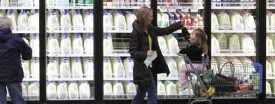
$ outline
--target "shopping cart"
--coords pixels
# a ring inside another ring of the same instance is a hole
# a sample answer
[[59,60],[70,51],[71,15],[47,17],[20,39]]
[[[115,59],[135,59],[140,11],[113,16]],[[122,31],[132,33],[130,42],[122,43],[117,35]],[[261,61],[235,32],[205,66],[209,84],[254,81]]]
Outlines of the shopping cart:
[[[255,96],[255,98],[257,94],[262,93],[262,71],[263,69],[261,64],[257,63],[244,63],[222,62],[210,62],[208,56],[202,61],[199,64],[203,67],[197,67],[198,63],[197,61],[196,64],[192,63],[189,58],[186,54],[177,54],[182,57],[185,62],[185,66],[182,66],[181,70],[189,70],[185,73],[188,77],[188,82],[190,86],[191,86],[194,93],[194,94],[190,99],[188,103],[189,104],[212,104],[212,100],[210,100],[214,97],[222,97],[226,96],[237,97],[246,97],[251,96],[249,97]],[[205,73],[209,74],[206,78],[204,75]],[[183,80],[180,77],[179,81]],[[180,72],[179,74],[184,74]],[[202,69],[197,69],[200,68]],[[183,85],[178,85],[181,86]]]

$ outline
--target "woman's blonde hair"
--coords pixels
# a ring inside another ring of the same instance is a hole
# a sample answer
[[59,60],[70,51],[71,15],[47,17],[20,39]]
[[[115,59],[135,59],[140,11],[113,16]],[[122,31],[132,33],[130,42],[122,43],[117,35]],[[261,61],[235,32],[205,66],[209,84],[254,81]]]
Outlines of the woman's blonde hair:
[[150,8],[146,6],[142,6],[136,13],[137,22],[138,20],[144,28],[147,28],[148,26],[147,20],[148,22],[147,18],[150,12],[152,12],[154,11]]
[[208,47],[207,40],[208,38],[206,34],[203,29],[197,29],[193,30],[193,31],[196,37],[196,45],[197,43],[199,47],[202,47],[204,54],[208,54]]
[[0,17],[0,29],[5,28],[11,28],[12,26],[12,22],[10,18],[6,17]]

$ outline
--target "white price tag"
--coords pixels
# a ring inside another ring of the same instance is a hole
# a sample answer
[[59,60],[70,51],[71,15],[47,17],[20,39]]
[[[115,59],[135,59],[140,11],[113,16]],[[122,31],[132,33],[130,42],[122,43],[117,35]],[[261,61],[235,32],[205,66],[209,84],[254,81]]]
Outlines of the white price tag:
[[189,10],[191,11],[189,12],[198,12],[198,9],[194,8],[196,9],[193,8]]
[[189,12],[189,8],[184,7],[180,10],[183,12]]
[[168,12],[168,10],[166,9],[160,9],[160,12]]

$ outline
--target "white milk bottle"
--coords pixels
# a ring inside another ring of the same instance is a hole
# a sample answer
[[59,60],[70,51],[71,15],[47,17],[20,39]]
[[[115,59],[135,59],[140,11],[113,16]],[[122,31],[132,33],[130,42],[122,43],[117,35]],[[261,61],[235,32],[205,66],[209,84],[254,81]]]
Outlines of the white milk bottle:
[[272,74],[273,72],[271,63],[267,60],[266,61],[266,74],[267,72],[266,76],[267,78],[271,78],[272,76]]
[[160,27],[162,26],[162,17],[160,12],[158,12],[157,15],[157,26]]
[[244,28],[243,19],[239,12],[233,12],[233,14],[231,16],[231,26],[232,30],[244,30]]
[[94,34],[89,33],[88,34],[84,34],[84,43],[83,41],[84,45],[84,49],[86,54],[93,54],[94,48],[93,49],[94,45],[94,44],[93,40],[94,42],[93,35]]
[[60,66],[60,77],[63,78],[70,78],[71,77],[71,73],[70,60],[68,57],[64,57],[61,59]]
[[169,26],[169,17],[167,13],[162,13],[161,17],[162,16],[161,20],[162,18],[161,27],[165,27]]
[[24,74],[24,78],[29,78],[30,76],[30,65],[29,61],[23,60],[22,58],[21,63],[23,65],[21,65],[23,69]]
[[1,0],[0,3],[1,3],[1,7],[9,7],[9,3],[10,5],[9,0]]
[[39,72],[40,68],[39,63],[39,58],[38,57],[34,57],[33,59],[32,57],[31,64],[31,74],[32,78],[39,78]]
[[167,58],[166,57],[166,62],[169,68],[170,72],[169,76],[167,77],[174,78],[178,77],[178,74],[177,65],[173,58],[171,57]]
[[50,60],[47,66],[47,75],[49,79],[56,78],[58,78],[58,71],[59,65],[58,67],[56,63],[56,59],[54,56],[54,58]]
[[79,57],[75,57],[73,60],[72,65],[71,63],[72,69],[72,77],[75,78],[82,78],[82,76],[83,74],[81,61]]
[[5,17],[6,15],[6,10],[1,9],[0,12],[0,17]]
[[112,98],[114,93],[113,92],[113,88],[111,83],[108,79],[106,82],[105,80],[104,87],[104,91],[103,89],[104,93],[104,98]]
[[63,81],[60,83],[59,84],[57,87],[57,95],[58,99],[68,99],[68,90],[67,83]]
[[121,82],[122,81],[116,81],[116,82],[113,87],[113,92],[114,90],[113,95],[114,93],[114,98],[124,98],[124,93],[125,95],[123,86]]
[[30,34],[30,46],[32,49],[33,54],[39,54],[39,34],[35,33],[34,34]]
[[71,54],[72,48],[71,42],[71,38],[69,34],[67,33],[63,34],[61,36],[60,46],[61,54]]
[[90,86],[88,82],[86,81],[82,81],[82,82],[79,86],[79,98],[82,99],[89,99],[91,95],[90,92]]
[[20,13],[19,15],[18,13],[18,21],[17,19],[18,25],[18,30],[27,30],[28,28],[28,17],[27,13],[24,13],[26,12],[22,9]]
[[57,99],[57,87],[55,82],[51,81],[50,81],[47,86],[47,98],[51,100],[56,99]]
[[127,11],[125,16],[126,18],[127,30],[132,30],[133,28],[132,27],[132,23],[136,20],[136,16],[134,15],[133,11]]
[[112,30],[113,26],[113,16],[111,15],[109,10],[105,10],[103,17],[103,25],[104,23],[103,27],[104,25],[104,30]]
[[221,11],[218,15],[219,26],[221,27],[218,27],[222,30],[230,30],[231,25],[230,18],[228,14],[222,11],[222,13]]
[[105,49],[104,53],[112,53],[113,49],[113,45],[112,38],[111,34],[107,33],[104,35],[103,46],[104,44],[104,51]]
[[61,14],[60,21],[61,30],[71,30],[72,28],[71,17],[69,13],[68,14],[68,10],[64,10],[64,14],[62,16]]
[[254,42],[252,38],[250,38],[252,37],[247,34],[245,34],[241,36],[241,44],[242,48],[240,48],[244,51],[242,52],[249,53],[254,53],[256,49],[255,48]]
[[133,77],[133,64],[134,66],[133,60],[129,57],[127,57],[127,58],[123,60],[123,65],[125,70],[125,74],[127,78],[129,78]]
[[[269,82],[272,94],[274,95],[275,87],[275,81],[273,80],[272,80]],[[265,94],[270,94],[270,90],[267,88],[266,89],[268,93]],[[269,85],[267,84],[266,84],[267,86]],[[272,95],[268,96],[270,97]],[[266,81],[266,83],[267,83],[267,82]]]
[[227,49],[227,39],[225,34],[223,33],[218,33],[220,34],[216,34],[217,39],[219,42],[220,49],[224,49],[222,50]]
[[28,89],[27,91],[28,87],[27,82],[23,82],[21,83],[22,87],[22,95],[24,99],[27,99],[28,95]]
[[72,18],[73,18],[73,29],[76,30],[84,30],[83,20],[82,15],[81,15],[79,10],[75,10],[75,13]]
[[8,12],[7,17],[11,19],[12,23],[12,30],[17,30],[17,13],[15,9],[15,11],[12,9],[8,10]]
[[269,23],[270,20],[268,15],[266,15],[266,30],[270,30],[270,26],[269,28],[270,25],[270,21]]
[[275,30],[275,13],[272,13],[270,17],[270,26],[271,28],[269,29],[274,30]]
[[159,36],[157,37],[159,45],[159,46],[163,53],[168,53],[168,51],[166,50],[168,50],[165,38],[163,36]]
[[74,81],[72,81],[69,86],[68,89],[68,95],[69,99],[78,99],[79,97],[79,92],[77,91],[79,91],[77,83]]
[[243,16],[243,21],[245,30],[255,30],[256,26],[255,21],[253,17],[250,13],[246,12]]
[[59,54],[60,50],[58,38],[57,34],[52,33],[52,34],[49,35],[48,40],[47,46],[48,48],[48,52],[51,54]]
[[176,86],[172,81],[168,81],[168,84],[166,85],[167,97],[170,98],[176,98],[177,96],[177,90]]
[[25,5],[29,7],[33,7],[34,5],[34,0],[25,0]]
[[181,57],[175,57],[175,60],[177,64],[178,73],[180,73],[181,67],[186,64],[185,63],[185,62],[183,58]]
[[35,99],[35,100],[39,99],[39,83],[37,82],[32,82],[28,87],[28,93],[29,99]]
[[275,57],[271,57],[269,60],[269,61],[271,65],[273,70],[272,69],[272,73],[273,71],[272,76],[275,76],[275,60],[273,58]]
[[268,35],[267,34],[266,41],[266,49],[267,53],[269,53],[273,51],[274,51],[274,50],[273,42],[270,36]]
[[157,92],[158,98],[166,98],[166,90],[165,85],[161,82],[163,81],[158,81],[157,84]]
[[266,94],[269,95],[270,94],[271,95],[272,94],[271,85],[267,80],[266,82]]
[[94,26],[94,23],[93,12],[90,10],[89,9],[84,17],[84,22],[85,30],[93,30]]
[[167,45],[170,52],[171,53],[177,53],[179,50],[178,42],[176,38],[171,34],[169,35],[164,36],[164,37],[166,40]]
[[91,57],[87,57],[86,59],[85,57],[83,64],[84,62],[84,68],[83,66],[84,70],[83,69],[84,72],[84,76],[85,74],[86,78],[93,78],[94,74],[94,65],[93,61]]
[[114,19],[113,22],[115,30],[126,30],[126,22],[125,18],[120,10],[114,10],[113,9],[112,14],[114,18],[112,19]]
[[211,14],[211,29],[214,30],[218,30],[219,29],[219,25],[217,17],[215,13],[213,11]]
[[220,53],[220,48],[218,39],[213,35],[211,35],[211,49],[213,53]]
[[30,13],[32,14],[28,17],[28,25],[30,30],[39,30],[39,13],[38,9],[35,9],[34,13]]
[[103,70],[104,74],[104,78],[112,78],[113,73],[112,66],[110,59],[107,57],[105,57],[104,60],[103,64],[104,66],[104,72]]
[[126,94],[127,96],[126,97],[131,99],[134,98],[134,97],[136,94],[137,93],[135,85],[132,81],[133,80],[130,80],[127,85],[126,88]]
[[52,9],[51,14],[48,15],[47,24],[47,26],[50,31],[55,30],[59,30],[59,25],[60,27],[59,22],[59,20],[57,15],[56,14],[54,9],[53,11]]
[[72,42],[72,49],[74,54],[83,54],[84,48],[83,50],[83,45],[82,36],[80,34],[76,33],[77,34],[73,35]]
[[239,50],[240,50],[240,42],[239,37],[235,34],[233,35],[229,38],[229,49],[234,51]]
[[111,60],[112,65],[113,69],[113,73],[115,78],[123,78],[125,76],[125,72],[124,67],[122,61],[120,57],[112,57]]

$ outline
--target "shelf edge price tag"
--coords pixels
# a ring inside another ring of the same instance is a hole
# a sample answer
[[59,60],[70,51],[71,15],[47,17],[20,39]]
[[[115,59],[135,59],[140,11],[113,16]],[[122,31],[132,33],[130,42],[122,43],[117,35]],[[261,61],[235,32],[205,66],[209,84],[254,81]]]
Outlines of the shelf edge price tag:
[[184,7],[180,10],[183,12],[189,12],[189,8]]
[[196,8],[192,8],[191,7],[190,12],[198,12],[198,9]]

